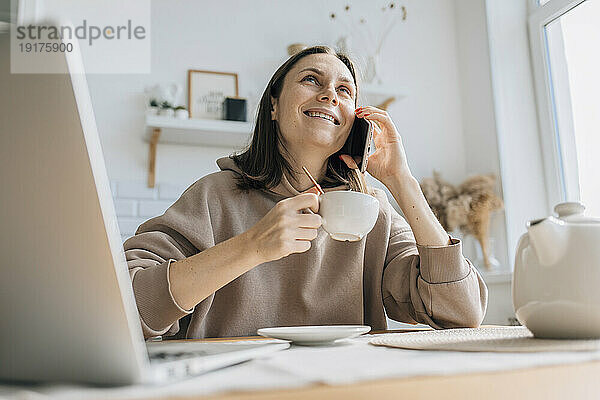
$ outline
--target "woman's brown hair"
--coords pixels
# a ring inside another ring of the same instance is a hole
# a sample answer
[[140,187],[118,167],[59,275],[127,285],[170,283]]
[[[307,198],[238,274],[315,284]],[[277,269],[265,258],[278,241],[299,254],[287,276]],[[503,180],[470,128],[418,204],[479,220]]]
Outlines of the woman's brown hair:
[[[269,189],[276,186],[281,182],[283,172],[290,176],[300,172],[292,167],[282,153],[287,151],[280,135],[277,124],[271,117],[271,97],[278,99],[281,93],[286,75],[297,62],[303,57],[314,54],[330,54],[335,56],[344,63],[352,75],[355,85],[358,88],[354,63],[346,56],[337,52],[328,46],[314,46],[305,49],[293,55],[283,64],[276,71],[269,82],[261,98],[258,108],[256,122],[250,144],[242,153],[230,156],[242,172],[237,184],[240,189]],[[329,157],[326,174],[321,186],[330,187],[345,184],[352,190],[358,190],[359,183],[355,174],[340,160],[339,151]],[[351,140],[352,131],[347,140]],[[358,90],[355,97],[358,98]]]

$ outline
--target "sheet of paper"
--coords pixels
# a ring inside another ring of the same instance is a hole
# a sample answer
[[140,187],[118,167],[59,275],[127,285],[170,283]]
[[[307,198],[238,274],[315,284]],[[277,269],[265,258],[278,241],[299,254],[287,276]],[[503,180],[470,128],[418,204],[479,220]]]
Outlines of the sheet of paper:
[[566,364],[600,359],[600,351],[588,352],[503,353],[491,352],[470,352],[410,350],[375,346],[368,343],[371,338],[367,336],[329,347],[301,348],[295,345],[288,351],[275,354],[260,362],[273,368],[310,381],[317,381],[329,384],[344,384],[375,379],[418,376],[458,374],[473,372],[484,372],[526,368],[544,365]]

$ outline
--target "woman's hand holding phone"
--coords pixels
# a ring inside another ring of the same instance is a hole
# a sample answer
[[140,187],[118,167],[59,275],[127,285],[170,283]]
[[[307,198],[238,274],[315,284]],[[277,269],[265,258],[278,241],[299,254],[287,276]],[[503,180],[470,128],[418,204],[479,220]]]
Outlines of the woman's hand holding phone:
[[445,246],[451,243],[446,233],[429,206],[422,192],[418,180],[411,175],[401,137],[387,112],[375,107],[367,106],[356,109],[355,114],[357,118],[362,118],[374,122],[375,126],[374,133],[374,143],[377,151],[370,155],[367,171],[386,186],[394,196],[413,232],[417,243],[426,246]]
[[374,132],[373,139],[376,149],[369,157],[367,171],[374,177],[387,186],[397,180],[412,177],[407,160],[401,137],[398,132],[389,114],[384,110],[371,106],[367,106],[356,109],[355,114],[356,118],[363,118],[374,123]]

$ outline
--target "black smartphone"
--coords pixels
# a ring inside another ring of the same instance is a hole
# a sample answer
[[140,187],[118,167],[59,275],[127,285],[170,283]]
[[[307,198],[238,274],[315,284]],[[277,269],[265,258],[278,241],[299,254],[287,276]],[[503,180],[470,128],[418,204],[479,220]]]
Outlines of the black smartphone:
[[373,134],[373,123],[362,118],[355,117],[354,123],[351,129],[351,131],[346,142],[340,151],[341,154],[347,154],[351,156],[355,159],[359,158],[361,162],[357,162],[360,171],[364,173],[366,171],[368,162],[368,157],[370,153]]

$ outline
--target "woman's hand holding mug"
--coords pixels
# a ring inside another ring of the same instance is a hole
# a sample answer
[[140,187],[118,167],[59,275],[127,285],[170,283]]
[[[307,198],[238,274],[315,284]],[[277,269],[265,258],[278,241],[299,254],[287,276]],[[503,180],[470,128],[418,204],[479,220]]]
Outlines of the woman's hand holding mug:
[[313,193],[304,193],[280,201],[258,222],[246,232],[249,240],[262,262],[274,261],[294,253],[301,253],[310,249],[312,240],[317,237],[318,229],[321,225],[321,215],[301,212],[305,209],[309,209],[316,213],[319,208],[319,201],[317,195]]

